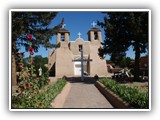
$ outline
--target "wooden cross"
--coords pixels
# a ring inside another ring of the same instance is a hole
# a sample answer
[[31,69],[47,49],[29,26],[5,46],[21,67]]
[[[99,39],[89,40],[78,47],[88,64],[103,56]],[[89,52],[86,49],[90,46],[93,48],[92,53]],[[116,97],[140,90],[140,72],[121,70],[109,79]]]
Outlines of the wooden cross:
[[81,63],[81,81],[84,81],[84,69],[83,62],[93,61],[91,60],[93,59],[84,59],[83,56],[83,48],[80,50],[81,54],[81,58],[80,59],[72,60],[72,62],[80,61]]

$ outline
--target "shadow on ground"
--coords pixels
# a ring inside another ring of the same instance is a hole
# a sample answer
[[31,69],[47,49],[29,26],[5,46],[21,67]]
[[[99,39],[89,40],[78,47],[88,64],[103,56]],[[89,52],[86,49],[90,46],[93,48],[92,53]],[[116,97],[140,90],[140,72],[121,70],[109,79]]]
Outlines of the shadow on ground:
[[84,81],[81,80],[81,77],[68,77],[66,78],[65,78],[68,82],[73,83],[77,83],[90,84],[96,84],[94,83],[98,80],[93,77],[84,77]]

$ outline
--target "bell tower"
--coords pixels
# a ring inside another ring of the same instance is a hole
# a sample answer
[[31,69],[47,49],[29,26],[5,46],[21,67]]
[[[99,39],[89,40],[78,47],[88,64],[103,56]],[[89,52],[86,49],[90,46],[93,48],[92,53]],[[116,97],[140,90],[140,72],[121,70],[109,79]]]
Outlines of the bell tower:
[[63,28],[67,25],[66,24],[62,24],[62,28],[60,28],[60,29],[57,33],[57,44],[60,44],[58,43],[63,42],[68,43],[69,42],[69,38],[70,32],[67,30]]
[[90,75],[93,75],[104,76],[108,74],[106,64],[106,60],[102,58],[98,55],[99,51],[99,49],[101,46],[102,39],[102,35],[101,30],[95,27],[96,25],[96,23],[94,22],[92,23],[93,27],[88,31],[88,39],[90,42],[90,51],[89,58],[93,60],[93,61],[89,63],[90,68],[89,66]]
[[90,43],[97,43],[95,44],[100,43],[102,42],[102,39],[101,30],[95,27],[96,25],[96,23],[94,22],[92,23],[93,27],[93,28],[90,29],[87,34],[88,34],[88,40],[92,42]]

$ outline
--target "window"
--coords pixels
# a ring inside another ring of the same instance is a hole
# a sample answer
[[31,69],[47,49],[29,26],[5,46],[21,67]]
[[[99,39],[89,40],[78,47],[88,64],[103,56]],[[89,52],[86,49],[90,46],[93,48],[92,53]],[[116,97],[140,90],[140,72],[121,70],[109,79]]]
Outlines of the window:
[[94,40],[98,40],[98,33],[96,32],[94,32]]
[[65,37],[64,34],[61,34],[61,41],[65,41]]
[[79,53],[83,48],[83,46],[81,45],[79,45]]

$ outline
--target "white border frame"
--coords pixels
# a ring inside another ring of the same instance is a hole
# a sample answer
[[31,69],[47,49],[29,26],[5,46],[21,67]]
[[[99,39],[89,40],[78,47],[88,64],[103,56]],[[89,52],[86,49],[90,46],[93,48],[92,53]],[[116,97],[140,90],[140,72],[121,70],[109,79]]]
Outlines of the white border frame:
[[[151,10],[149,9],[10,9],[9,12],[9,110],[12,111],[150,111],[151,109]],[[46,11],[65,12],[73,11],[78,12],[103,12],[101,11],[110,12],[144,12],[142,11],[150,13],[149,14],[149,109],[56,109],[58,108],[54,109],[12,109],[11,106],[11,91],[12,87],[11,82],[11,23],[12,25],[11,20],[12,20],[11,13],[17,11],[29,12],[34,11],[41,11],[48,12]]]

